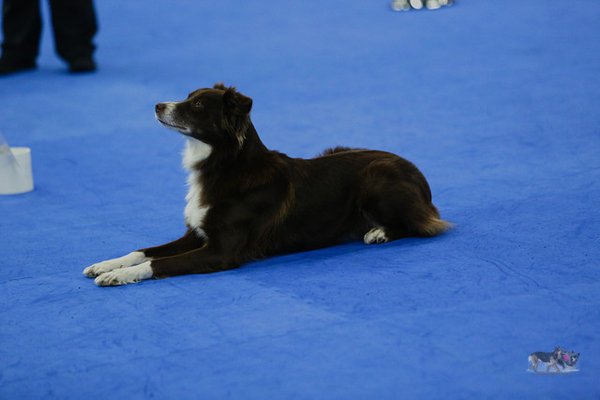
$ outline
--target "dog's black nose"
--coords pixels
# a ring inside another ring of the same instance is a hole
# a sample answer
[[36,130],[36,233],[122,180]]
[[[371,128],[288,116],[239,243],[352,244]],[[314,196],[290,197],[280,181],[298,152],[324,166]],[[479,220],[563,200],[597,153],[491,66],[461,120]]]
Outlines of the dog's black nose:
[[163,112],[166,107],[167,106],[163,103],[157,103],[155,107],[155,112],[158,113]]

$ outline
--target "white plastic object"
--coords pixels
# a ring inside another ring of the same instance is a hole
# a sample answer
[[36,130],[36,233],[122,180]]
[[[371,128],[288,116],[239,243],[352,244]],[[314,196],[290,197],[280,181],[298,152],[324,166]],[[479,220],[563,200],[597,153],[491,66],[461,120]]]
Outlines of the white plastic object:
[[10,147],[5,144],[0,146],[0,195],[5,194],[17,194],[32,191],[34,187],[33,180],[31,160],[31,151],[29,147]]

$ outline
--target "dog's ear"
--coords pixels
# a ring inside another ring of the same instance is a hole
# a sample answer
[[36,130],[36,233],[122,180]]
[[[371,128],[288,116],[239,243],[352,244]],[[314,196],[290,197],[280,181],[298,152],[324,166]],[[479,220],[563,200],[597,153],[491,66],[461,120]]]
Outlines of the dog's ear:
[[237,92],[234,87],[230,87],[232,88],[227,88],[223,96],[224,109],[228,112],[235,115],[248,115],[252,107],[252,99],[242,94]]
[[214,89],[227,90],[227,87],[221,82],[217,82],[219,83],[215,83],[213,87]]
[[249,113],[252,107],[252,99],[240,93],[238,93],[234,87],[231,87],[226,89],[222,99],[223,103],[223,112],[222,125],[225,130],[234,135],[241,149],[246,139],[246,130],[250,123]]

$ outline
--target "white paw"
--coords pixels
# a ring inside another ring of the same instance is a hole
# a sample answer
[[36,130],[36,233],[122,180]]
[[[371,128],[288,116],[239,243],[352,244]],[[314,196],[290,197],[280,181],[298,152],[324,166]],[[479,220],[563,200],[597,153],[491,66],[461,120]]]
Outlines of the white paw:
[[117,258],[100,262],[88,267],[83,270],[83,274],[89,277],[96,277],[104,273],[118,269],[128,267],[139,264],[147,260],[147,259],[142,252],[133,252],[121,257]]
[[442,6],[438,0],[427,0],[425,4],[428,9],[433,10],[440,8]]
[[112,260],[109,260],[98,263],[92,265],[92,266],[88,267],[83,270],[83,274],[89,277],[96,277],[102,274],[116,269],[123,268],[124,266],[123,264]]
[[104,273],[95,278],[95,284],[99,286],[112,286],[128,284],[151,278],[153,275],[150,260],[141,264],[135,266],[117,269]]
[[364,239],[363,239],[365,244],[384,243],[388,241],[388,239],[383,228],[373,228],[364,235]]
[[412,9],[419,10],[425,7],[430,10],[435,10],[440,8],[443,6],[452,5],[453,0],[393,0],[391,3],[391,8],[396,11],[407,11]]

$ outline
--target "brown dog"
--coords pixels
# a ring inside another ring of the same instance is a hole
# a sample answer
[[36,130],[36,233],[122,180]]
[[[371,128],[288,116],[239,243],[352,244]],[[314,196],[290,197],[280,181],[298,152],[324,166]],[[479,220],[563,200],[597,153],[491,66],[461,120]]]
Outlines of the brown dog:
[[148,278],[221,271],[237,267],[246,262],[277,254],[315,249],[361,238],[368,244],[385,242],[411,236],[428,237],[442,233],[449,227],[432,203],[429,185],[419,170],[409,161],[388,152],[339,147],[325,151],[321,156],[311,159],[290,158],[284,154],[267,149],[260,139],[250,119],[252,100],[234,89],[218,84],[213,87],[194,91],[183,101],[156,104],[156,117],[162,124],[185,135],[188,139],[183,162],[189,173],[187,203],[184,213],[187,231],[182,238],[164,245],[135,251],[125,256],[95,264],[85,269],[84,273],[101,286],[126,284]]

